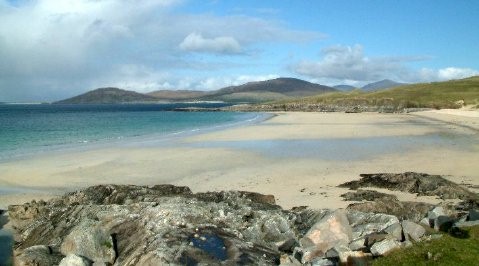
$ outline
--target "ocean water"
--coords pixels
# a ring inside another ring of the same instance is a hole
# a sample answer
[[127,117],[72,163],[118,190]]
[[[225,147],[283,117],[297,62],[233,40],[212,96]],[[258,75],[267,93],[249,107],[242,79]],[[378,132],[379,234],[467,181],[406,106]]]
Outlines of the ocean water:
[[91,105],[52,105],[46,104],[32,105],[0,104],[0,160],[4,160],[51,150],[89,146],[97,144],[124,143],[147,138],[154,139],[211,128],[236,124],[257,119],[260,115],[252,113],[208,112],[174,112],[174,108],[195,107],[221,107],[227,105],[219,103],[186,103],[184,104],[113,104]]

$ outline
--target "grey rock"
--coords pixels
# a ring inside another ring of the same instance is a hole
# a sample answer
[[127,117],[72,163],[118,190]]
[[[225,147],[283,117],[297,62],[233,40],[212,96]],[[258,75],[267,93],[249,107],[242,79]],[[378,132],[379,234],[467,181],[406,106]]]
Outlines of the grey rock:
[[396,196],[372,190],[365,190],[359,189],[356,191],[352,192],[348,192],[344,194],[341,195],[345,201],[374,201],[381,200],[396,201],[398,200]]
[[74,254],[69,254],[69,255],[62,259],[60,262],[59,266],[91,266],[92,264],[90,261],[80,256],[78,256]]
[[400,223],[395,223],[384,229],[384,233],[385,232],[395,238],[396,240],[401,241],[403,240],[403,229]]
[[430,225],[436,230],[447,231],[451,228],[454,222],[454,219],[448,215],[446,213],[445,209],[441,206],[437,206],[428,213],[428,217]]
[[407,172],[405,173],[388,173],[366,174],[361,174],[362,179],[345,183],[339,186],[353,189],[357,189],[363,187],[375,187],[412,193],[415,193],[420,196],[437,196],[443,199],[468,199],[473,198],[477,199],[477,195],[461,186],[438,175],[430,175],[422,173]]
[[103,228],[99,224],[85,222],[75,227],[69,235],[64,239],[60,249],[63,255],[75,254],[89,259],[95,262],[102,262],[112,264],[115,262],[116,257],[116,253],[114,249],[115,244],[111,235]]
[[353,239],[357,239],[376,232],[380,232],[392,225],[399,223],[399,219],[396,216],[384,214],[368,213],[360,212],[350,210],[352,211],[348,211],[348,218],[353,231]]
[[393,250],[397,249],[401,247],[401,245],[397,240],[393,239],[386,239],[386,240],[379,242],[375,243],[371,248],[371,253],[375,256],[383,256],[387,253]]
[[283,254],[282,254],[280,258],[280,264],[278,265],[285,266],[298,266],[302,265],[299,261],[292,256],[291,255]]
[[356,239],[351,241],[349,244],[349,248],[354,251],[361,250],[365,248],[366,247],[365,245],[366,239],[363,237]]
[[[312,217],[321,213],[307,210],[286,211],[273,204],[275,198],[270,195],[238,191],[215,192],[192,194],[189,188],[164,185],[149,187],[143,186],[105,185],[92,187],[56,198],[41,204],[37,202],[9,207],[11,221],[15,228],[19,241],[15,248],[15,255],[34,245],[51,245],[54,250],[61,250],[65,255],[72,254],[84,256],[97,264],[101,263],[125,265],[149,265],[199,263],[210,264],[275,264],[279,262],[280,254],[277,243],[287,243],[289,239],[298,239],[301,235],[296,234],[311,226]],[[58,264],[64,256],[58,252],[60,258],[53,264]]]
[[479,220],[479,210],[473,209],[472,208],[469,212],[468,219],[470,221],[475,221]]
[[453,227],[459,228],[470,227],[474,226],[479,225],[479,220],[474,220],[476,221],[472,221],[458,222],[454,223]]
[[313,260],[310,265],[313,266],[334,266],[337,264],[333,261],[325,258],[319,258]]
[[407,240],[411,239],[417,242],[425,235],[426,231],[424,227],[415,223],[410,221],[405,220],[401,222],[403,223],[402,224],[404,235]]
[[35,245],[37,246],[32,246],[23,250],[20,255],[16,256],[14,261],[14,265],[23,266],[43,266],[58,265],[62,258],[61,254],[55,254],[50,247],[43,245]]
[[331,248],[338,245],[348,245],[352,238],[352,232],[345,210],[338,210],[325,216],[312,227],[300,241],[301,246],[305,249],[302,258],[303,263],[312,261],[312,259],[322,256]]

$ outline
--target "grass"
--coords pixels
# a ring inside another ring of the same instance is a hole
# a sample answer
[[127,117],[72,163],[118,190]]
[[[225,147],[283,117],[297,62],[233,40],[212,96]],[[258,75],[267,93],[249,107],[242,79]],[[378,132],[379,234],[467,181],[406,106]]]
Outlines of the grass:
[[459,235],[457,234],[444,234],[442,238],[416,243],[410,247],[394,251],[386,256],[373,261],[372,265],[391,265],[395,266],[404,265],[478,265],[479,255],[479,225],[462,230]]
[[287,104],[291,103],[310,104],[321,104],[342,105],[351,106],[355,105],[376,106],[393,106],[399,109],[404,108],[434,108],[438,109],[447,108],[458,108],[463,105],[456,103],[463,100],[465,105],[479,106],[479,76],[464,79],[441,82],[412,84],[375,92],[363,92],[359,90],[355,90],[350,92],[338,92],[292,100],[287,100],[275,102],[277,104]]

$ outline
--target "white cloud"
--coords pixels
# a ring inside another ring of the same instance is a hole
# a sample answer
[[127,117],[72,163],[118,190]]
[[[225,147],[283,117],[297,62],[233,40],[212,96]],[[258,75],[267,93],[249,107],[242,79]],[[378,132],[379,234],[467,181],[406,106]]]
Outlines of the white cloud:
[[[292,30],[280,21],[248,16],[220,16],[212,14],[185,14],[175,9],[183,2],[174,0],[52,0],[20,1],[15,6],[5,0],[0,0],[0,101],[21,100],[55,100],[101,86],[116,84],[125,77],[111,73],[126,65],[142,66],[154,73],[165,73],[180,72],[185,70],[210,71],[217,65],[236,67],[234,61],[227,61],[217,57],[213,61],[192,55],[190,51],[215,53],[221,56],[222,54],[241,53],[245,50],[262,42],[299,42],[319,38],[319,34],[313,32]],[[148,77],[138,77],[140,84],[167,85],[164,80],[153,74]],[[132,74],[128,84],[134,85],[133,81],[136,77]],[[183,49],[179,49],[179,43],[183,43]],[[175,82],[169,82],[173,87]]]
[[241,46],[235,38],[226,36],[222,37],[209,38],[204,38],[201,34],[197,33],[191,33],[180,43],[179,47],[183,50],[187,51],[200,52],[204,52],[224,54],[237,54],[241,52]]
[[212,77],[199,80],[194,86],[195,89],[206,90],[214,90],[230,86],[235,86],[243,84],[249,82],[258,81],[262,81],[277,78],[279,77],[279,75],[273,74],[268,74],[266,75],[244,75],[224,77]]
[[433,69],[425,68],[416,70],[408,66],[407,63],[431,59],[428,57],[369,57],[365,54],[361,45],[353,46],[333,46],[322,49],[322,57],[319,61],[303,60],[291,66],[293,71],[317,81],[323,81],[323,84],[336,84],[340,83],[357,85],[384,79],[391,79],[402,82],[418,82],[439,81],[453,79],[463,78],[479,74],[479,71],[468,68],[449,67],[441,69]]

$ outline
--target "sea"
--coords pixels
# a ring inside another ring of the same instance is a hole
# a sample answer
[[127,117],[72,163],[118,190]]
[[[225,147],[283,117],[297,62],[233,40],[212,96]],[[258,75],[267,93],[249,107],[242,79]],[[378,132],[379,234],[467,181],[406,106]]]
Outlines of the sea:
[[100,146],[119,145],[126,143],[143,142],[147,140],[160,140],[175,136],[187,135],[199,132],[249,123],[262,119],[266,115],[255,113],[225,112],[180,112],[175,110],[188,107],[209,108],[217,108],[227,106],[227,103],[167,103],[163,104],[97,104],[68,105],[58,104],[0,104],[0,161],[4,161],[51,151],[85,148]]

